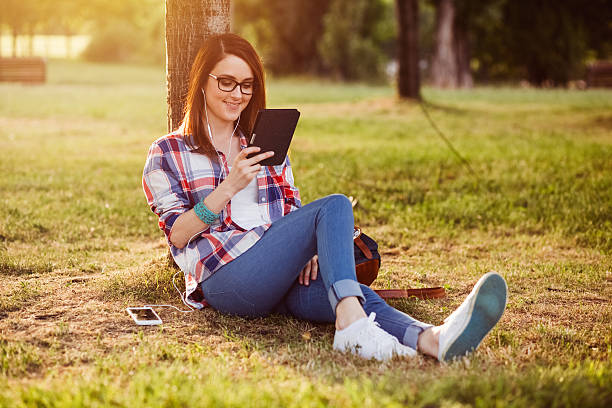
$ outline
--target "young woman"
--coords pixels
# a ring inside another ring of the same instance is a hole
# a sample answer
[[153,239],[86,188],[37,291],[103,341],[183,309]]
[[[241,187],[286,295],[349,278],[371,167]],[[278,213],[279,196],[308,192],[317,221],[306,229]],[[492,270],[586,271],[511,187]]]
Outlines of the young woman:
[[203,44],[192,66],[184,120],[178,130],[155,141],[150,148],[143,175],[143,186],[150,207],[159,217],[159,225],[167,237],[173,257],[186,276],[186,301],[198,308],[208,304],[218,311],[248,317],[266,316],[272,313],[284,313],[315,322],[335,322],[334,349],[356,353],[363,357],[385,360],[395,356],[413,356],[418,351],[444,361],[463,355],[475,349],[500,318],[506,306],[507,287],[503,278],[494,272],[484,275],[464,302],[442,325],[437,327],[418,321],[386,304],[374,291],[356,281],[352,239],[354,223],[351,203],[344,195],[332,195],[302,206],[288,157],[280,166],[261,166],[258,162],[274,154],[247,146],[246,138],[254,124],[256,113],[266,106],[264,72],[260,58],[248,42],[235,34],[222,34],[210,38]]

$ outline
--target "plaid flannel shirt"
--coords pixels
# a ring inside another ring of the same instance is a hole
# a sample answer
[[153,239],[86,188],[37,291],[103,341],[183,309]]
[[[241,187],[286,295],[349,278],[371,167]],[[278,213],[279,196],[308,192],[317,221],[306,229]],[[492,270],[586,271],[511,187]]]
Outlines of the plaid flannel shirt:
[[[268,223],[246,231],[231,220],[231,200],[222,211],[220,219],[193,237],[184,248],[180,249],[170,243],[171,229],[178,216],[192,208],[218,186],[229,172],[228,164],[223,153],[219,152],[225,172],[216,160],[212,160],[205,155],[196,152],[185,141],[185,137],[180,130],[157,139],[150,147],[144,169],[142,182],[145,195],[151,209],[159,218],[159,227],[165,233],[173,258],[185,275],[186,292],[185,299],[188,303],[198,308],[207,306],[199,285],[221,267],[241,255],[261,238],[272,222],[286,215],[301,206],[299,191],[294,185],[293,173],[287,156],[283,164],[276,166],[263,166],[257,175],[258,197],[259,208]],[[247,148],[246,136],[240,135],[240,149]]]

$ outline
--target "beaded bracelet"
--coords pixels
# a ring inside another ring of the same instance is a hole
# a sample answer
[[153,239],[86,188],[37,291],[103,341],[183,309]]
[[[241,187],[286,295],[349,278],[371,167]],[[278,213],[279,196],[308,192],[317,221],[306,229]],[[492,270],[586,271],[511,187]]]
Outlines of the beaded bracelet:
[[206,207],[203,199],[194,206],[194,210],[197,216],[200,220],[206,224],[211,225],[219,218],[219,214],[216,214]]

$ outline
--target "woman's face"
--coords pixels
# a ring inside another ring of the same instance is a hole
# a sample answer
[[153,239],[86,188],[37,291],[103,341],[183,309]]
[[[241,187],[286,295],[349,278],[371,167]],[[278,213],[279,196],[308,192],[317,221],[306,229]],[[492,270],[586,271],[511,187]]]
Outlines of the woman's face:
[[[207,108],[210,121],[232,122],[236,121],[240,114],[246,107],[251,99],[252,95],[244,94],[241,89],[246,92],[253,92],[253,84],[255,80],[252,70],[244,60],[234,55],[228,55],[216,64],[210,73],[218,79],[209,76],[205,87]],[[235,84],[231,80],[243,85],[236,86],[232,91],[228,92],[220,89],[221,88],[227,89]]]

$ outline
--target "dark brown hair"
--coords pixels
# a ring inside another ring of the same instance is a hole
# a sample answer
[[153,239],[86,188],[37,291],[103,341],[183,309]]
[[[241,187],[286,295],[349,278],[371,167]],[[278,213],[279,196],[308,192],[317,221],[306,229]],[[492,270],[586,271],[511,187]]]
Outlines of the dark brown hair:
[[230,33],[225,33],[212,36],[205,40],[197,54],[191,68],[188,93],[185,105],[185,112],[182,124],[184,135],[192,134],[192,138],[187,140],[188,144],[192,145],[197,151],[210,157],[216,157],[216,152],[210,140],[205,133],[206,124],[204,116],[204,97],[202,91],[209,79],[209,74],[218,62],[229,55],[234,55],[244,60],[252,70],[254,77],[254,88],[252,96],[247,106],[241,113],[239,127],[248,137],[252,130],[258,110],[265,109],[266,104],[264,71],[261,59],[248,41],[238,35]]

